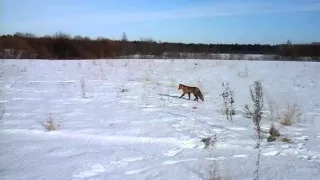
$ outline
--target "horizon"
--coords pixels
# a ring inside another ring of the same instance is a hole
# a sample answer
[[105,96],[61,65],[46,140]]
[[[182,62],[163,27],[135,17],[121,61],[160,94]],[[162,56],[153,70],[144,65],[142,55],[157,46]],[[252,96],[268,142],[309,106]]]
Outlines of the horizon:
[[139,38],[151,38],[156,41],[182,43],[208,44],[285,44],[288,40],[295,44],[305,44],[319,41],[320,22],[316,20],[320,19],[320,0],[241,0],[218,0],[213,2],[208,0],[200,0],[196,2],[187,2],[186,0],[164,1],[160,2],[143,0],[136,2],[126,0],[112,1],[108,0],[104,1],[98,0],[94,2],[87,0],[71,0],[67,1],[59,0],[50,1],[34,0],[3,0],[2,5],[1,34],[32,33],[38,36],[52,35],[57,32],[62,32],[72,36],[79,35],[93,39],[100,37],[119,40],[125,32],[129,41],[141,40]]
[[[258,43],[206,43],[192,42],[188,42],[168,41],[164,41],[158,40],[151,38],[151,39],[153,42],[161,44],[161,43],[184,44],[190,44],[209,45],[252,45],[271,46],[276,46],[285,44],[298,45],[306,45],[319,44],[319,42],[296,43],[292,43],[290,40],[286,42],[276,44]],[[107,37],[97,36],[99,37],[90,37],[78,35],[71,36],[71,35],[60,31],[52,34],[40,35],[41,36],[32,33],[30,32],[18,32],[7,34],[0,34],[0,38],[2,36],[21,36],[23,37],[28,34],[32,35],[35,38],[45,38],[47,37],[54,38],[54,37],[57,33],[61,33],[64,35],[69,36],[71,40],[78,37],[75,36],[79,36],[82,38],[89,38],[91,42],[92,41],[103,39],[113,41],[122,41],[121,37],[116,39],[111,39]],[[136,42],[143,41],[140,39],[132,40],[128,39],[127,42],[133,42],[138,41]]]

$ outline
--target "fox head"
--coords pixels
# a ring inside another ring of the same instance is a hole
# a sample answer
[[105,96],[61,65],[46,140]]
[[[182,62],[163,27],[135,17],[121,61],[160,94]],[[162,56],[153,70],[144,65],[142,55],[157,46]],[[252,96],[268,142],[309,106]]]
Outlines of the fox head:
[[179,84],[178,90],[182,89],[183,85],[181,84]]

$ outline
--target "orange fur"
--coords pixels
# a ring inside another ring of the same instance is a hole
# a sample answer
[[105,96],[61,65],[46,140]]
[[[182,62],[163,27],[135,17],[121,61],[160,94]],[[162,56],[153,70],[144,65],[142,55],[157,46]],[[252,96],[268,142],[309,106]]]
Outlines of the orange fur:
[[183,94],[178,98],[182,98],[185,94],[189,94],[188,95],[190,101],[190,95],[192,92],[195,97],[194,101],[197,100],[198,102],[198,96],[203,102],[204,100],[204,99],[203,95],[198,87],[193,87],[181,84],[179,84],[179,86],[178,90],[182,90],[183,92]]

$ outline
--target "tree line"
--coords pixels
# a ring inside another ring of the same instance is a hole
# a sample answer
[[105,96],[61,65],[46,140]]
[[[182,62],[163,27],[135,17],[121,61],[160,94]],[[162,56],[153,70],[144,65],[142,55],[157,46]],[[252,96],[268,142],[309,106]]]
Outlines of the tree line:
[[197,54],[203,58],[210,57],[213,53],[218,54],[224,53],[231,54],[257,54],[274,55],[279,57],[279,59],[284,59],[288,60],[293,59],[298,59],[302,57],[308,57],[314,60],[319,60],[320,54],[320,44],[293,44],[289,43],[275,45],[261,44],[206,44],[157,42],[150,38],[142,38],[139,40],[133,41],[129,41],[124,33],[121,40],[113,40],[103,37],[99,37],[95,39],[91,39],[87,37],[77,36],[72,37],[67,34],[59,32],[53,35],[38,37],[31,33],[17,33],[13,35],[4,35],[0,36],[0,58],[19,58],[23,59],[27,58],[42,59],[90,59],[132,57],[132,55],[138,54],[142,57],[163,58],[195,58],[189,55]]

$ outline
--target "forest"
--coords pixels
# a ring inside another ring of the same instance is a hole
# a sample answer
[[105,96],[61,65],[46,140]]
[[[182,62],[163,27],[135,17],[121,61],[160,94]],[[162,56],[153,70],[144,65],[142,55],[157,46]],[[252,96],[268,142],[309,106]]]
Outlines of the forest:
[[307,57],[315,61],[319,61],[320,53],[320,44],[315,43],[305,44],[292,44],[289,40],[287,43],[274,45],[264,44],[212,44],[178,43],[156,41],[151,38],[144,38],[132,41],[128,40],[125,33],[118,40],[114,40],[102,37],[92,39],[78,35],[73,37],[65,33],[59,32],[52,35],[38,37],[31,33],[16,33],[12,35],[4,35],[0,36],[0,58],[26,59],[91,59],[114,58],[130,58],[130,55],[138,55],[143,58],[183,58],[216,59],[212,54],[235,54],[239,55],[248,54],[256,54],[273,55],[274,60],[298,60],[304,57]]

